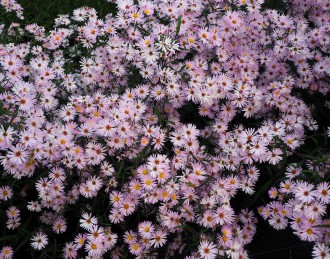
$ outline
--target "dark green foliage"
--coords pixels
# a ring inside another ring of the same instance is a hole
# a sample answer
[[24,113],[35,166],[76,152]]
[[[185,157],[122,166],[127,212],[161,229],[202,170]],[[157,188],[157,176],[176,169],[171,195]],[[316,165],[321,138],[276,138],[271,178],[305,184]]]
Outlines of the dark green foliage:
[[[95,8],[98,14],[101,18],[110,13],[115,14],[117,10],[116,11],[116,6],[114,3],[110,3],[105,0],[51,0],[21,0],[17,2],[23,7],[24,11],[24,15],[25,19],[23,23],[28,24],[36,23],[49,29],[53,26],[55,17],[56,19],[59,14],[72,14],[73,10],[85,6]],[[3,10],[0,6],[0,23],[6,22],[4,23],[8,24],[11,22],[19,22],[19,18],[15,18],[14,14],[10,14],[6,13],[2,15]]]

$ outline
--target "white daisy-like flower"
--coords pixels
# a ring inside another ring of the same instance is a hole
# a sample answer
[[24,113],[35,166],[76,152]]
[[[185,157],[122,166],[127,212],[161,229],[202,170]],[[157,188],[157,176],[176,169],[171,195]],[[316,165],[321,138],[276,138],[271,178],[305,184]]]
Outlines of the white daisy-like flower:
[[323,243],[316,243],[314,246],[312,254],[314,259],[330,259],[330,250],[328,246]]
[[200,254],[201,258],[210,259],[216,258],[217,254],[217,250],[216,246],[213,242],[205,241],[201,241],[200,245],[199,246],[198,250]]
[[159,42],[155,43],[156,48],[163,52],[170,52],[175,53],[173,52],[180,50],[179,45],[176,41],[171,39],[172,38],[166,37],[160,37],[158,38]]
[[48,239],[47,235],[41,232],[40,232],[31,238],[31,245],[34,249],[41,250],[48,244]]

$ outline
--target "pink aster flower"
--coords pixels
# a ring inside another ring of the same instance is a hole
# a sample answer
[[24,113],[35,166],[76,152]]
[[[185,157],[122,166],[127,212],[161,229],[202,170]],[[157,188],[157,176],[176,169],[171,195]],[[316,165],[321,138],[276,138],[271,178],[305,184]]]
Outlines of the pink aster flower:
[[129,250],[131,254],[132,252],[132,254],[137,256],[141,254],[142,250],[144,247],[143,245],[138,242],[135,242],[129,245]]
[[164,246],[167,240],[166,241],[167,237],[166,232],[165,232],[161,230],[156,230],[158,231],[154,231],[151,235],[151,245],[152,245],[156,248]]
[[100,227],[96,225],[94,225],[87,231],[89,232],[86,236],[87,239],[94,242],[102,242],[105,237],[104,231],[103,227]]
[[314,189],[314,186],[313,185],[306,182],[300,181],[296,183],[298,184],[297,185],[294,191],[294,193],[297,199],[301,200],[300,201],[309,203],[315,200],[316,196],[316,192],[312,189]]
[[216,211],[214,213],[214,220],[216,224],[224,225],[225,224],[231,224],[234,220],[234,213],[232,209],[230,208],[226,209],[222,207],[218,207]]
[[53,231],[58,234],[65,232],[67,228],[67,224],[65,220],[65,219],[60,217],[60,218],[57,219],[53,222],[52,227]]
[[23,162],[26,162],[28,155],[27,148],[24,146],[20,144],[18,144],[18,145],[10,147],[10,151],[7,153],[7,157],[11,163],[18,165],[25,163]]
[[282,159],[282,156],[281,155],[283,154],[281,149],[277,148],[274,148],[274,149],[268,152],[267,156],[267,160],[269,160],[269,163],[275,165],[279,163]]
[[329,183],[325,182],[321,182],[323,183],[319,183],[316,190],[316,196],[322,203],[329,204],[330,200],[330,187]]
[[124,198],[118,208],[119,211],[123,216],[127,216],[132,214],[135,210],[136,206],[135,206],[134,202],[133,202],[128,198]]
[[65,259],[74,258],[78,257],[77,256],[77,252],[78,248],[76,246],[73,242],[68,242],[70,243],[66,243],[64,248],[63,249],[63,255]]
[[0,189],[0,200],[2,200],[6,201],[12,197],[13,193],[13,191],[11,187],[7,186],[1,186]]
[[214,219],[212,210],[206,210],[203,214],[203,215],[200,222],[204,227],[213,228],[215,224],[215,220]]
[[94,241],[88,241],[85,245],[85,249],[89,256],[101,256],[104,252],[103,247],[104,249],[104,247],[103,243]]
[[276,215],[275,216],[271,216],[269,220],[269,224],[274,228],[277,230],[285,229],[288,223],[287,219],[282,216]]
[[87,230],[92,229],[93,226],[97,225],[98,222],[97,219],[90,214],[89,213],[85,213],[82,215],[82,219],[80,219],[80,226],[85,229]]
[[47,235],[41,232],[39,232],[31,238],[31,245],[34,249],[41,250],[48,244],[48,239]]
[[321,235],[320,231],[316,228],[307,223],[305,224],[304,224],[300,230],[299,235],[301,239],[305,241],[314,242],[320,240],[321,236]]
[[198,251],[201,257],[201,258],[210,259],[216,258],[217,256],[218,251],[215,244],[213,242],[205,241],[201,241],[199,247],[198,246]]
[[0,251],[0,257],[4,259],[12,259],[14,254],[13,250],[10,246],[7,246],[3,247]]
[[312,254],[314,259],[326,259],[330,258],[330,250],[328,246],[324,243],[319,243],[319,242],[314,245]]
[[147,221],[143,221],[145,222],[140,223],[138,227],[138,231],[141,236],[145,238],[150,238],[153,233],[155,228],[154,227],[152,223],[153,222]]

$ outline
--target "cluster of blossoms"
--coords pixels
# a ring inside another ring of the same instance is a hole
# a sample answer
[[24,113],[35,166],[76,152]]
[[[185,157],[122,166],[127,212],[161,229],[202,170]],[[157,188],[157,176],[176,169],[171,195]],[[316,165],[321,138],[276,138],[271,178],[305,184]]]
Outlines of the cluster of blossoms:
[[[309,182],[307,178],[303,176],[301,167],[296,164],[292,164],[286,170],[286,179],[280,183],[279,188],[273,187],[269,190],[269,197],[274,200],[267,205],[259,207],[259,212],[262,217],[269,222],[271,226],[278,230],[285,229],[289,224],[293,231],[301,240],[305,241],[316,242],[313,254],[316,258],[329,258],[329,248],[324,244],[329,244],[330,238],[330,231],[329,227],[330,219],[323,217],[327,215],[327,206],[330,202],[330,183],[318,180],[319,184]],[[317,169],[310,165],[310,172],[322,172],[319,165]],[[330,169],[329,164],[325,164],[320,167],[328,173]]]
[[1,5],[4,9],[5,7],[6,12],[14,12],[19,19],[24,20],[23,11],[23,9],[21,5],[19,4],[14,0],[1,0],[0,3],[0,7]]
[[[238,194],[253,195],[260,175],[265,167],[278,169],[305,142],[306,134],[320,129],[313,115],[314,106],[305,101],[302,94],[326,96],[329,92],[330,40],[328,1],[290,1],[285,14],[263,8],[263,0],[210,1],[192,0],[167,1],[163,0],[149,1],[117,0],[118,13],[100,19],[94,9],[85,7],[77,9],[71,15],[60,15],[55,21],[55,28],[48,32],[40,25],[0,27],[1,36],[22,39],[19,43],[0,44],[1,123],[0,132],[0,161],[4,172],[0,177],[9,183],[0,187],[0,206],[6,207],[8,232],[28,226],[21,212],[27,210],[38,218],[38,226],[32,230],[31,245],[36,251],[46,249],[53,237],[75,233],[63,248],[63,258],[102,258],[110,255],[114,259],[130,255],[140,258],[156,258],[161,252],[169,258],[181,253],[188,259],[226,257],[235,259],[249,257],[244,246],[251,242],[256,231],[257,217],[247,208],[234,207]],[[329,230],[316,227],[330,222],[324,218],[330,199],[329,185],[326,181],[329,159],[323,159],[316,170],[309,161],[287,168],[287,179],[269,192],[272,199],[277,199],[258,211],[275,229],[283,229],[289,224],[302,240],[316,242],[313,254],[316,258],[329,258]],[[12,247],[4,246],[0,253],[5,258],[12,258]],[[317,171],[317,182],[309,183],[305,173]],[[21,198],[27,201],[24,208],[11,206]],[[20,10],[13,1],[7,1],[12,10]],[[82,227],[67,231],[73,223]],[[192,240],[197,246],[189,246]]]

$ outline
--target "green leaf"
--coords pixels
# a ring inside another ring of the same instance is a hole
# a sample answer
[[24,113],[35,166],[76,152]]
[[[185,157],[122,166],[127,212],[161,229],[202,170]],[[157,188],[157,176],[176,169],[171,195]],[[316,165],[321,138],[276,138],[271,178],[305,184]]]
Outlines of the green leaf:
[[319,174],[315,171],[313,170],[309,170],[305,169],[307,170],[302,170],[302,173],[306,173]]
[[182,20],[182,16],[179,16],[178,19],[178,23],[176,29],[176,35],[178,35],[180,31]]
[[0,241],[4,241],[16,238],[18,236],[14,235],[7,235],[5,236],[0,238]]
[[151,144],[151,140],[148,145],[145,147],[144,148],[140,154],[140,155],[130,160],[130,162],[135,162],[140,160],[148,155],[149,155],[149,150],[151,146],[152,142]]
[[188,225],[186,224],[182,224],[184,225],[180,225],[173,228],[177,228],[188,229]]
[[26,238],[21,241],[21,242],[16,248],[15,252],[19,251],[19,249],[25,245],[25,244],[29,242],[30,238],[31,237],[26,237]]
[[316,225],[312,227],[315,227],[328,228],[330,228],[330,224],[322,224],[320,225]]
[[317,165],[323,162],[324,162],[330,158],[330,155],[325,155],[327,156],[324,156],[320,158],[313,162],[314,165]]

